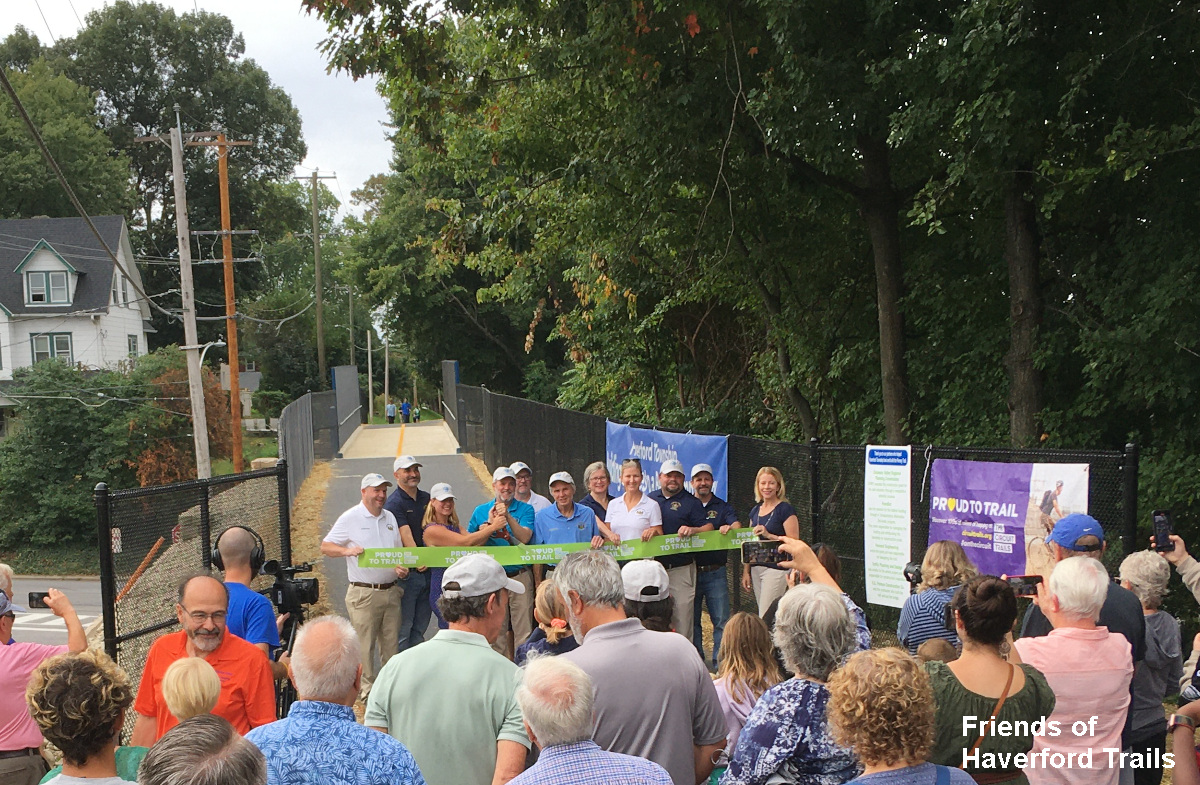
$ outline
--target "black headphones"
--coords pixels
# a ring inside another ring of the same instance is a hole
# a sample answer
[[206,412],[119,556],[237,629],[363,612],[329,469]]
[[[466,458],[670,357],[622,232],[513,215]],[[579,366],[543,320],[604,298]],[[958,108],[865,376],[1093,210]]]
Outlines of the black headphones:
[[257,532],[244,526],[234,525],[222,531],[215,540],[211,552],[211,564],[221,571],[225,570],[224,562],[219,550],[219,542],[224,533],[234,528],[238,528],[248,532],[254,537],[256,544],[250,554],[249,565],[253,575],[258,575],[266,559],[264,542]]

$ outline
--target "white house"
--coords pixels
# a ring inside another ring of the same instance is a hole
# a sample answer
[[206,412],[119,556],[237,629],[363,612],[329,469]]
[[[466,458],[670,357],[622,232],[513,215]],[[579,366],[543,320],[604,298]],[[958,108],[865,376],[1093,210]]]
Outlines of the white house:
[[[13,371],[49,357],[90,368],[111,368],[124,359],[147,353],[150,311],[81,218],[0,219],[0,381],[13,379]],[[128,228],[122,216],[99,216],[91,220],[138,287],[142,286],[130,243]]]

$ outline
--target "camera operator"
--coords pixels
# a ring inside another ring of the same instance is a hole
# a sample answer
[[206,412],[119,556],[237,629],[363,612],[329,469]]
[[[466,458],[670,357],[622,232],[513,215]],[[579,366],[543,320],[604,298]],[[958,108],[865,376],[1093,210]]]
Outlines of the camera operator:
[[[269,599],[251,589],[251,581],[260,572],[265,556],[261,538],[250,529],[235,525],[225,530],[217,538],[212,561],[217,568],[223,570],[229,597],[227,616],[227,629],[233,634],[253,644],[264,652],[270,661],[273,652],[280,647],[279,630],[285,620],[284,615],[277,618]],[[275,681],[287,680],[288,653],[283,652],[278,662],[271,662]]]
[[944,638],[957,647],[961,644],[958,636],[946,627],[945,607],[953,599],[956,589],[976,576],[977,572],[959,543],[947,539],[930,545],[923,558],[914,594],[907,598],[901,611],[897,634],[901,643],[913,656],[921,644],[933,638]]

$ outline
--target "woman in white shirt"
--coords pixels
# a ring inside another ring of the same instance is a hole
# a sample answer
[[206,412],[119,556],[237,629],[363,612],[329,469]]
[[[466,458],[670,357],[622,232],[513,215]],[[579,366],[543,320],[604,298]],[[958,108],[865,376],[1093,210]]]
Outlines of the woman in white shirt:
[[640,539],[647,542],[651,537],[662,535],[662,524],[661,509],[656,501],[643,493],[640,488],[643,478],[640,460],[631,458],[622,462],[620,480],[626,492],[609,502],[606,520],[609,527],[622,541]]

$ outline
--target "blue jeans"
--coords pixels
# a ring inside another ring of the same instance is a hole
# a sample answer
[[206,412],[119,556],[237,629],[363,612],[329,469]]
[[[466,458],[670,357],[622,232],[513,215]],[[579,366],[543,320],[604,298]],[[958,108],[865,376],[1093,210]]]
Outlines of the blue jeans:
[[719,651],[723,630],[730,616],[730,608],[727,567],[706,572],[698,572],[696,578],[696,590],[694,606],[694,634],[693,641],[702,659],[707,663],[704,653],[701,620],[702,613],[701,608],[702,603],[706,604],[713,627],[713,654],[712,661],[714,668],[718,661]]
[[398,652],[412,647],[422,642],[429,623],[432,611],[429,600],[430,577],[431,569],[421,572],[411,568],[407,578],[400,582],[404,592],[401,602],[401,619],[399,631]]

